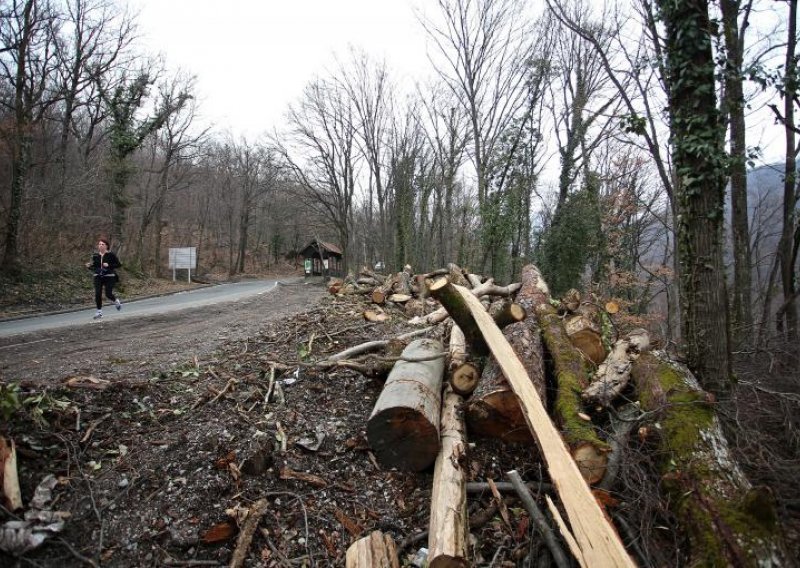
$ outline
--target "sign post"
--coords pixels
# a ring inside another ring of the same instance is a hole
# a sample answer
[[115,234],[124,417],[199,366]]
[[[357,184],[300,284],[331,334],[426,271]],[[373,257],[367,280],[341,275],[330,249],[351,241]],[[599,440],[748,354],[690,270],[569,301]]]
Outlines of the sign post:
[[181,248],[169,248],[169,268],[171,268],[173,272],[173,281],[176,281],[176,269],[188,269],[187,281],[191,283],[191,270],[196,268],[196,247],[183,247]]

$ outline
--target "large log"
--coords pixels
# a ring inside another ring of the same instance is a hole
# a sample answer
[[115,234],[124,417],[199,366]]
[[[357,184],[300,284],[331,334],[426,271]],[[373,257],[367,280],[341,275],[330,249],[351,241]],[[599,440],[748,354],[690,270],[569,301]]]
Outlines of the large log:
[[[469,431],[480,436],[498,438],[507,442],[531,442],[531,435],[517,397],[494,359],[490,359],[484,368],[480,381],[468,404],[466,411],[466,419]],[[503,333],[522,363],[540,398],[546,399],[546,384],[540,331],[536,320],[533,316],[527,319],[523,318],[503,329]],[[530,280],[521,282],[514,304],[508,304],[523,314],[534,311],[534,303],[537,297],[536,283]],[[503,327],[495,316],[498,327]]]
[[[531,434],[522,411],[519,400],[503,374],[501,367],[494,358],[490,358],[486,365],[476,388],[469,401],[466,411],[466,419],[469,432],[478,436],[496,438],[506,442],[532,442]],[[522,363],[526,372],[539,396],[545,399],[546,389],[541,340],[534,319],[524,321],[508,326],[503,330],[503,334]]]
[[789,565],[781,541],[774,503],[769,492],[763,488],[753,488],[730,454],[727,441],[715,412],[713,398],[702,390],[696,380],[686,368],[672,362],[661,352],[643,353],[632,365],[631,375],[638,391],[641,410],[653,413],[658,425],[658,454],[662,484],[669,497],[670,505],[690,543],[690,566],[774,566]]
[[[481,331],[486,342],[520,400],[526,419],[536,440],[565,510],[581,556],[580,561],[587,566],[635,566],[615,531],[603,513],[549,417],[542,401],[536,392],[522,364],[499,329],[480,303],[466,288],[454,287],[469,308],[467,315]],[[470,322],[457,320],[455,312],[450,314],[460,327],[469,326]]]
[[367,423],[367,438],[379,462],[387,467],[395,467],[402,470],[421,471],[433,464],[440,450],[439,429],[444,362],[443,347],[439,341],[428,339],[420,339],[412,342],[402,352],[403,360],[397,362],[389,375]]
[[431,503],[428,564],[429,568],[456,568],[469,566],[467,555],[468,520],[466,506],[466,446],[465,430],[460,408],[463,401],[462,397],[454,393],[450,388],[446,386],[442,411],[441,426],[442,447],[435,464]]
[[391,536],[376,530],[351,544],[346,553],[345,564],[346,568],[400,568],[395,544]]
[[527,265],[523,267],[521,279],[525,287],[531,291],[530,296],[531,307],[541,328],[545,348],[551,359],[557,386],[556,393],[555,414],[563,436],[588,483],[595,483],[602,479],[607,462],[607,454],[610,450],[609,444],[599,438],[591,423],[586,420],[581,395],[588,384],[588,380],[583,357],[572,344],[558,314],[551,304],[549,290],[535,265]]

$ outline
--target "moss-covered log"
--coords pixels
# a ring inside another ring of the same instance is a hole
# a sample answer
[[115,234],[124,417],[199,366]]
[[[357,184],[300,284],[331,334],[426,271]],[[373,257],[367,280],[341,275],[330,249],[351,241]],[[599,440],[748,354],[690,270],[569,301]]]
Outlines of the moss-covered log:
[[671,509],[678,518],[691,546],[689,566],[777,566],[786,564],[786,559],[778,532],[777,519],[774,505],[768,491],[752,487],[730,455],[726,439],[716,416],[712,397],[703,391],[687,369],[667,360],[663,353],[644,353],[633,363],[631,375],[638,391],[642,410],[656,413],[660,464],[663,486],[669,498]]
[[544,346],[552,362],[557,388],[555,411],[555,417],[561,429],[561,433],[585,479],[590,483],[597,483],[604,475],[609,445],[599,438],[591,422],[586,420],[581,396],[588,383],[583,355],[574,347],[567,334],[561,319],[550,302],[549,289],[535,265],[527,265],[523,268],[521,278],[522,288],[529,291],[527,300],[518,302],[534,313],[541,329]]

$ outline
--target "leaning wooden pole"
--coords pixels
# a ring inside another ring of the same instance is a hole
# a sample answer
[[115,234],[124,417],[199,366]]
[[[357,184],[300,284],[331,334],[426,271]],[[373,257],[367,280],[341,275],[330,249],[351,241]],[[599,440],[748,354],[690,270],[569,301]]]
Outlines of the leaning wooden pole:
[[[580,560],[588,566],[635,566],[613,527],[600,508],[558,432],[548,416],[544,405],[532,384],[521,362],[491,317],[468,289],[445,282],[437,288],[453,288],[438,297],[458,325],[464,329],[479,329],[484,341],[497,361],[520,400],[528,424],[536,440],[563,505],[582,558]],[[459,296],[460,300],[453,306],[444,303]]]
[[468,520],[466,505],[466,443],[464,423],[460,408],[464,399],[447,386],[444,394],[441,423],[441,449],[435,464],[430,514],[428,564],[430,568],[460,568],[469,566],[467,555]]

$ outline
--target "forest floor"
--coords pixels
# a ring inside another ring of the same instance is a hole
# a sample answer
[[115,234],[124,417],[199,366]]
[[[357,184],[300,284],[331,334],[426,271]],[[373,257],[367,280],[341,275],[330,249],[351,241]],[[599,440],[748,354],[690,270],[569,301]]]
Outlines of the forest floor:
[[[237,519],[258,500],[269,502],[249,548],[247,566],[344,566],[344,553],[352,541],[377,529],[393,535],[405,566],[426,542],[433,470],[415,473],[381,469],[371,453],[365,435],[366,423],[384,382],[346,369],[320,371],[306,364],[375,338],[391,338],[411,329],[401,311],[389,309],[390,321],[374,324],[363,320],[366,297],[329,295],[323,285],[286,275],[285,284],[255,299],[166,315],[85,326],[80,332],[60,330],[0,339],[0,387],[18,384],[20,405],[0,431],[16,442],[23,499],[28,503],[42,479],[51,474],[57,479],[49,509],[67,513],[64,529],[36,549],[16,558],[0,552],[1,566],[227,566],[236,548]],[[539,541],[532,539],[527,514],[509,494],[506,515],[498,514],[497,503],[488,490],[468,496],[473,566],[533,566]],[[469,481],[505,480],[505,472],[515,468],[527,481],[548,480],[531,447],[478,440],[469,448]],[[630,544],[640,526],[658,527],[654,535],[636,544],[642,565],[677,565],[683,548],[669,516],[649,515],[635,495],[622,495],[617,510],[636,530],[623,538]],[[796,547],[799,509],[797,501],[782,508]],[[763,455],[764,462],[779,459],[789,474],[797,462],[790,445],[781,456]],[[0,508],[0,524],[13,517]],[[779,498],[787,489],[775,488]]]

